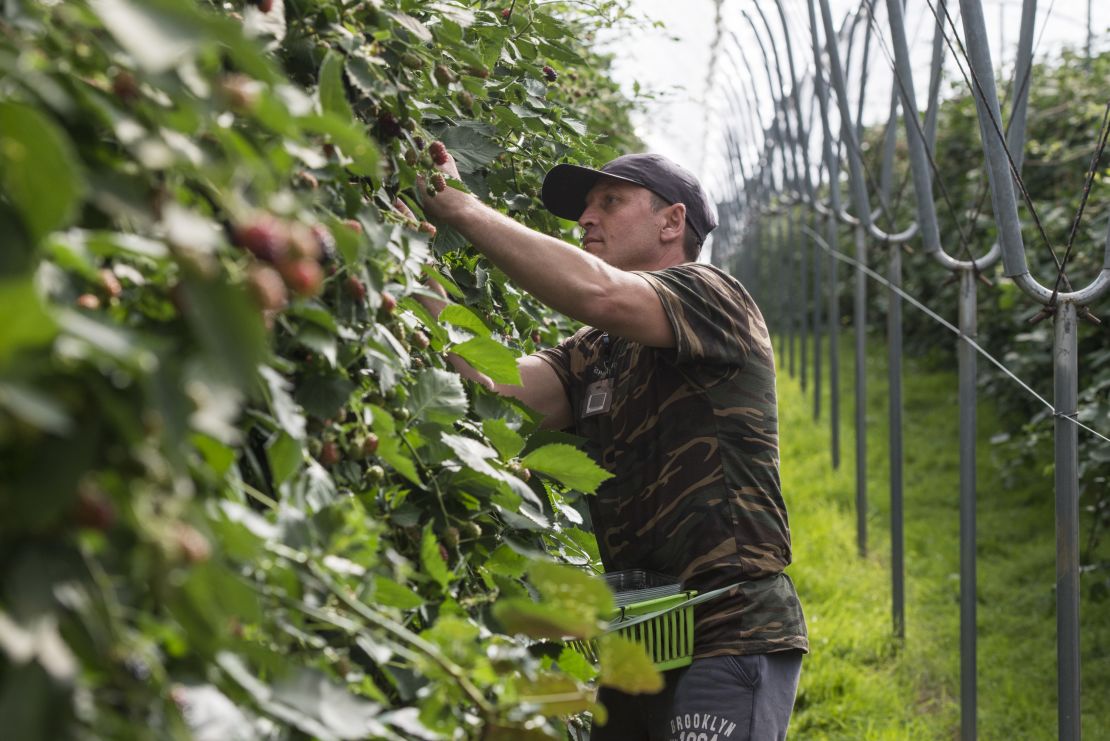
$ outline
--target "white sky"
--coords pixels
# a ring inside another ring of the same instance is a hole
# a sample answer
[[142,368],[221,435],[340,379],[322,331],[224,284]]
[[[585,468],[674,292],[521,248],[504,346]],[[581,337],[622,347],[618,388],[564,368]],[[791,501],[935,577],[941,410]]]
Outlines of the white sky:
[[[665,28],[631,34],[624,33],[606,42],[615,56],[614,69],[616,79],[630,92],[634,81],[658,96],[636,122],[637,132],[650,148],[674,159],[701,176],[710,190],[720,171],[713,166],[720,155],[724,110],[720,102],[721,92],[707,90],[706,81],[710,47],[715,33],[715,3],[711,0],[634,0],[634,7],[643,15],[662,22]],[[1082,48],[1086,41],[1087,2],[1083,0],[1039,0],[1036,55],[1041,58],[1065,45]],[[984,0],[983,6],[996,65],[1001,47],[1003,64],[1012,63],[1020,21],[1020,0]],[[928,56],[933,26],[931,12],[925,0],[907,0],[907,29],[914,56],[924,56],[914,69],[919,101],[924,105],[923,88],[927,83]],[[755,69],[760,96],[768,94],[759,49],[741,12],[747,10],[759,22],[754,13],[754,0],[723,0],[722,13],[727,28],[738,36]],[[872,50],[870,68],[880,75],[885,65],[888,81],[877,80],[868,92],[870,120],[886,117],[889,98],[889,67],[877,44]],[[794,37],[795,59],[800,66],[810,59],[807,0],[785,0],[788,19],[805,38]],[[1097,49],[1110,47],[1110,1],[1091,0]],[[830,0],[834,17],[840,19],[860,4],[859,0]],[[778,28],[778,15],[771,0],[759,0],[773,28]],[[721,56],[716,76],[739,75],[725,56]],[[880,10],[880,27],[886,29],[885,1],[873,0]],[[950,12],[959,25],[958,2],[949,0]]]

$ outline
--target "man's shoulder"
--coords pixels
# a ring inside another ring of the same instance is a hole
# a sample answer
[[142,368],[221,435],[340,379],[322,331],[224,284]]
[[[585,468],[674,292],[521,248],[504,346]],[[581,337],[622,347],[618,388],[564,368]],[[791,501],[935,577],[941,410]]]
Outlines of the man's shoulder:
[[721,290],[746,294],[744,287],[736,278],[718,267],[708,263],[690,262],[685,262],[655,271],[648,271],[646,275],[655,276],[668,282],[672,281],[709,286]]

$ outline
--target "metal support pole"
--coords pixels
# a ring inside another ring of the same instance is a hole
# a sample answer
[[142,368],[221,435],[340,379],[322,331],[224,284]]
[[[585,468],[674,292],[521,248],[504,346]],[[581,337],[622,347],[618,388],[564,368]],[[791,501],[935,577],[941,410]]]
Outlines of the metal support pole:
[[862,267],[866,265],[866,236],[863,225],[855,226],[855,254],[857,262],[855,273],[854,308],[855,354],[855,408],[857,544],[860,556],[866,556],[867,552],[867,435],[866,412],[867,401],[866,388],[866,311],[867,277]]
[[839,354],[840,320],[838,262],[833,255],[838,243],[838,219],[834,209],[830,209],[826,219],[826,240],[831,248],[828,258],[828,276],[827,287],[828,312],[827,316],[829,343],[830,409],[830,450],[832,467],[835,471],[840,466],[840,393]]
[[902,375],[903,343],[901,298],[894,289],[902,286],[902,249],[900,245],[890,245],[888,276],[891,287],[888,291],[888,358],[890,463],[891,523],[892,613],[893,633],[900,640],[905,636],[904,558],[903,465],[902,443],[903,433]]
[[771,221],[772,237],[770,245],[774,259],[777,293],[776,329],[779,333],[779,356],[783,357],[786,351],[787,327],[787,299],[788,287],[787,274],[785,268],[785,250],[782,243],[782,227],[780,218],[778,213],[772,212],[770,215]]
[[1056,580],[1058,665],[1058,736],[1061,741],[1078,741],[1081,735],[1080,708],[1079,594],[1079,529],[1077,440],[1078,428],[1064,417],[1075,418],[1077,411],[1078,362],[1076,305],[1070,301],[1057,305],[1055,320],[1054,369],[1055,441],[1056,536],[1057,554]]
[[[795,236],[793,243],[793,250],[797,253],[798,267],[798,309],[800,344],[800,386],[802,393],[806,393],[809,362],[808,353],[809,338],[810,334],[808,305],[809,299],[807,254],[809,250],[802,240],[800,232],[795,225],[793,229]],[[795,212],[791,219],[791,224],[796,225],[798,220],[802,217],[801,213]]]
[[791,208],[789,207],[782,211],[782,216],[786,221],[786,236],[785,243],[781,246],[784,256],[784,283],[786,287],[786,292],[790,297],[786,304],[788,335],[788,371],[791,378],[796,376],[797,306],[797,299],[795,281],[795,257],[794,253],[795,237],[795,226]]
[[[977,399],[976,395],[977,353],[970,343],[962,340],[958,344],[960,471],[960,619],[961,675],[961,741],[973,741],[976,737],[977,697],[976,610],[976,454]],[[975,341],[977,334],[977,310],[976,297],[977,277],[972,269],[964,269],[959,272],[959,328],[964,337]]]
[[[819,419],[821,414],[822,354],[821,293],[823,283],[822,266],[822,261],[817,244],[810,239],[811,254],[813,269],[813,292],[812,297],[813,315],[812,319],[813,333],[814,372],[813,379],[813,416],[815,421]],[[812,217],[812,227],[814,231],[818,230],[818,217],[815,211]]]

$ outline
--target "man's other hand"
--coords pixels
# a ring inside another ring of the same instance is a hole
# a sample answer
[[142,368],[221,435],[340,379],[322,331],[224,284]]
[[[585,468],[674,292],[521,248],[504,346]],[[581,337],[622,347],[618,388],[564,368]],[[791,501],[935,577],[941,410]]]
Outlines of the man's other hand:
[[452,187],[445,181],[450,180],[461,180],[455,160],[443,144],[438,141],[429,145],[429,150],[438,172],[429,180],[422,176],[417,177],[417,190],[421,198],[421,204],[427,216],[438,221],[450,223],[455,211],[474,197]]

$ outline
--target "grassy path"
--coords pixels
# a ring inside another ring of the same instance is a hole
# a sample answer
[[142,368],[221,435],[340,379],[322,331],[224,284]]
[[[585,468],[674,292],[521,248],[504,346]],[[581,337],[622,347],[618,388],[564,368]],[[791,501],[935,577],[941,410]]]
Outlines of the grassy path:
[[[884,352],[876,344],[868,365],[869,557],[856,556],[854,500],[855,490],[851,352],[842,370],[842,464],[836,472],[830,467],[828,418],[813,422],[811,394],[801,395],[797,381],[780,371],[779,392],[783,485],[791,515],[795,563],[789,571],[798,586],[809,623],[812,649],[804,668],[792,729],[794,739],[955,739],[959,736],[958,513],[958,456],[955,370],[926,370],[911,361],[905,372],[906,641],[901,645],[891,637],[886,389]],[[1008,460],[990,438],[1008,430],[986,398],[979,401],[978,509],[979,739],[1009,741],[1056,738],[1056,680],[1053,498],[1050,457],[1034,471]],[[1110,739],[1110,601],[1085,584],[1082,608],[1083,739]]]

